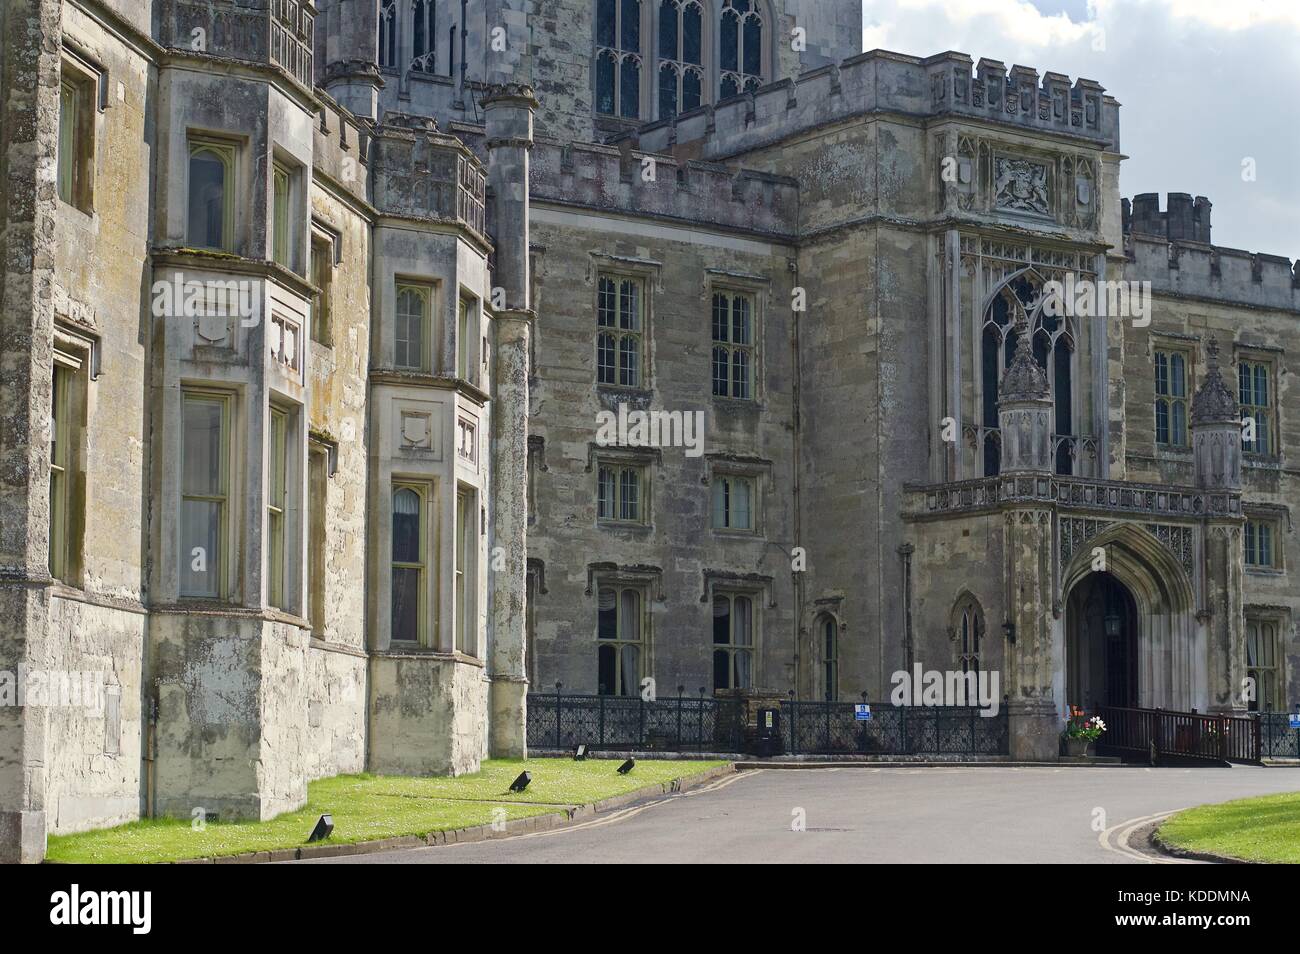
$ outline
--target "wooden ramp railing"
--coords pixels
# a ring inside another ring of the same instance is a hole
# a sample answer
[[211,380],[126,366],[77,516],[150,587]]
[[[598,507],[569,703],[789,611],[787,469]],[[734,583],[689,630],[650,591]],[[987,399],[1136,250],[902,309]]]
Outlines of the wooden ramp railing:
[[1100,707],[1098,713],[1107,726],[1097,744],[1098,753],[1146,756],[1157,762],[1163,757],[1258,763],[1261,757],[1260,728],[1257,720],[1247,717],[1236,717],[1159,709]]

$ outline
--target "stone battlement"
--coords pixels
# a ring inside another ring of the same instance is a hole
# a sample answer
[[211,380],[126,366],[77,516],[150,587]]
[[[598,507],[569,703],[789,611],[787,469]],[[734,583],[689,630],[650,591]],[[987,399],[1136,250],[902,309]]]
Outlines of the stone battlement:
[[1125,273],[1136,280],[1150,281],[1155,293],[1187,296],[1261,307],[1300,312],[1300,260],[1294,263],[1285,257],[1245,251],[1189,241],[1171,241],[1165,237],[1134,232],[1125,236],[1126,251],[1131,264]]
[[[530,185],[533,201],[551,201],[598,209],[605,213],[626,213],[759,233],[789,240],[796,233],[798,186],[794,179],[693,160],[683,160],[629,148],[587,143],[569,143],[538,137],[531,156]],[[645,178],[651,168],[654,179]]]
[[1146,193],[1135,196],[1131,203],[1126,197],[1122,202],[1123,233],[1132,232],[1166,238],[1171,241],[1189,241],[1211,244],[1211,218],[1212,204],[1205,196],[1197,196],[1194,201],[1190,194],[1170,192],[1167,211],[1161,211],[1159,193]]
[[764,87],[752,93],[642,127],[635,135],[641,148],[664,153],[679,144],[698,142],[703,155],[717,158],[764,146],[806,129],[869,112],[889,111],[921,116],[954,115],[1015,126],[1031,131],[1083,137],[1119,149],[1118,103],[1096,82],[1048,71],[1041,76],[1031,67],[1013,66],[1009,70],[1001,62],[985,58],[975,63],[970,56],[952,51],[924,58],[876,50]]

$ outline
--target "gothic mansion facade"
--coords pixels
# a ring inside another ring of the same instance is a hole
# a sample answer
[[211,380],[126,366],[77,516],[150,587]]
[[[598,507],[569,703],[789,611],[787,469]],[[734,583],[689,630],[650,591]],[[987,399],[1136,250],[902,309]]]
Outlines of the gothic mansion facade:
[[[303,805],[307,780],[345,772],[464,773],[489,755],[524,755],[529,689],[589,694],[694,693],[884,701],[898,669],[997,671],[1009,702],[1012,756],[1052,760],[1068,705],[1277,710],[1300,700],[1298,537],[1300,397],[1289,368],[1300,318],[1300,269],[1284,258],[1213,246],[1208,201],[1176,193],[1121,200],[1119,104],[1098,83],[950,52],[924,58],[861,48],[861,3],[855,0],[9,0],[0,10],[0,210],[6,247],[0,282],[0,678],[97,674],[101,705],[60,705],[47,693],[0,705],[0,859],[39,859],[46,836],[161,814],[264,818]],[[656,411],[703,423],[697,446],[600,439],[600,420]],[[1059,314],[1049,290],[1116,281],[1151,283],[1150,309],[1132,316],[1116,296]]]

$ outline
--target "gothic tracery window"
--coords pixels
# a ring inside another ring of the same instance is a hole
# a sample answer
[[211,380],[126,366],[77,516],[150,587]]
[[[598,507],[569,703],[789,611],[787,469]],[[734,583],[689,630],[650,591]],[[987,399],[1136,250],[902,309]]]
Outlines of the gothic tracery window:
[[641,0],[596,0],[596,110],[598,114],[634,119],[640,117],[640,93],[642,62],[641,21]]
[[436,40],[437,42],[435,0],[412,0],[412,59],[410,68],[413,72],[434,73],[436,64]]
[[1074,475],[1078,446],[1074,423],[1074,372],[1075,338],[1071,320],[1066,317],[1048,315],[1042,307],[1041,284],[1023,274],[1005,285],[986,311],[981,340],[981,367],[982,397],[981,420],[983,475],[992,477],[1000,472],[999,393],[1001,380],[1017,349],[1021,323],[1030,330],[1034,358],[1047,374],[1054,403],[1053,435],[1056,474]]
[[697,108],[704,102],[703,39],[704,18],[702,4],[696,0],[660,0],[659,12],[658,118],[665,119]]
[[720,21],[720,98],[724,99],[757,89],[764,83],[764,21],[758,0],[723,0]]
[[378,59],[380,68],[395,68],[397,60],[397,0],[383,0],[379,13]]
[[953,634],[958,666],[963,674],[973,674],[977,679],[981,668],[981,655],[984,636],[984,622],[982,610],[973,597],[967,596],[958,605],[955,621],[955,630]]

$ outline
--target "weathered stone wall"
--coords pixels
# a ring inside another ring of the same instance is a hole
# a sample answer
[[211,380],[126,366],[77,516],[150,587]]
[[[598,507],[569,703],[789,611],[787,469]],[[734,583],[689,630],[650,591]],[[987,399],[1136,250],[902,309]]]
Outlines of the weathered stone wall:
[[1277,569],[1245,567],[1240,538],[1235,539],[1226,557],[1241,567],[1242,599],[1245,615],[1274,622],[1282,640],[1281,652],[1286,669],[1287,705],[1300,700],[1300,593],[1294,579],[1300,564],[1300,536],[1296,506],[1300,498],[1300,472],[1289,459],[1300,442],[1300,392],[1288,370],[1300,308],[1300,290],[1293,264],[1286,259],[1189,242],[1172,243],[1136,234],[1129,236],[1133,256],[1123,274],[1128,281],[1151,281],[1154,293],[1150,327],[1138,328],[1129,321],[1115,331],[1123,340],[1123,412],[1127,437],[1125,462],[1129,479],[1160,484],[1192,484],[1195,480],[1190,438],[1185,449],[1155,443],[1155,350],[1183,351],[1189,359],[1189,392],[1198,387],[1206,371],[1206,346],[1211,337],[1218,341],[1225,380],[1235,399],[1238,392],[1237,361],[1244,356],[1269,363],[1275,422],[1274,438],[1283,453],[1264,458],[1247,453],[1241,473],[1245,515],[1275,522],[1273,544],[1279,558]]
[[[712,594],[733,588],[757,587],[755,686],[787,686],[793,678],[795,612],[789,552],[794,543],[790,249],[782,243],[741,237],[711,228],[690,229],[619,217],[586,215],[549,202],[533,209],[536,326],[531,436],[541,444],[533,459],[535,512],[529,538],[529,558],[545,567],[545,589],[536,596],[534,688],[563,683],[569,692],[594,692],[597,688],[595,589],[600,579],[642,574],[648,601],[647,675],[655,678],[659,695],[712,686]],[[596,462],[608,449],[596,446],[597,412],[617,409],[622,401],[634,408],[703,413],[706,426],[702,457],[687,457],[683,447],[663,447],[647,456],[649,518],[643,527],[601,526],[596,516]],[[595,386],[596,280],[602,269],[643,276],[648,300],[644,388],[629,391]],[[757,300],[759,333],[755,401],[713,399],[710,381],[710,302],[714,287],[752,289]],[[710,479],[730,462],[750,467],[758,481],[758,530],[753,536],[710,530]]]

